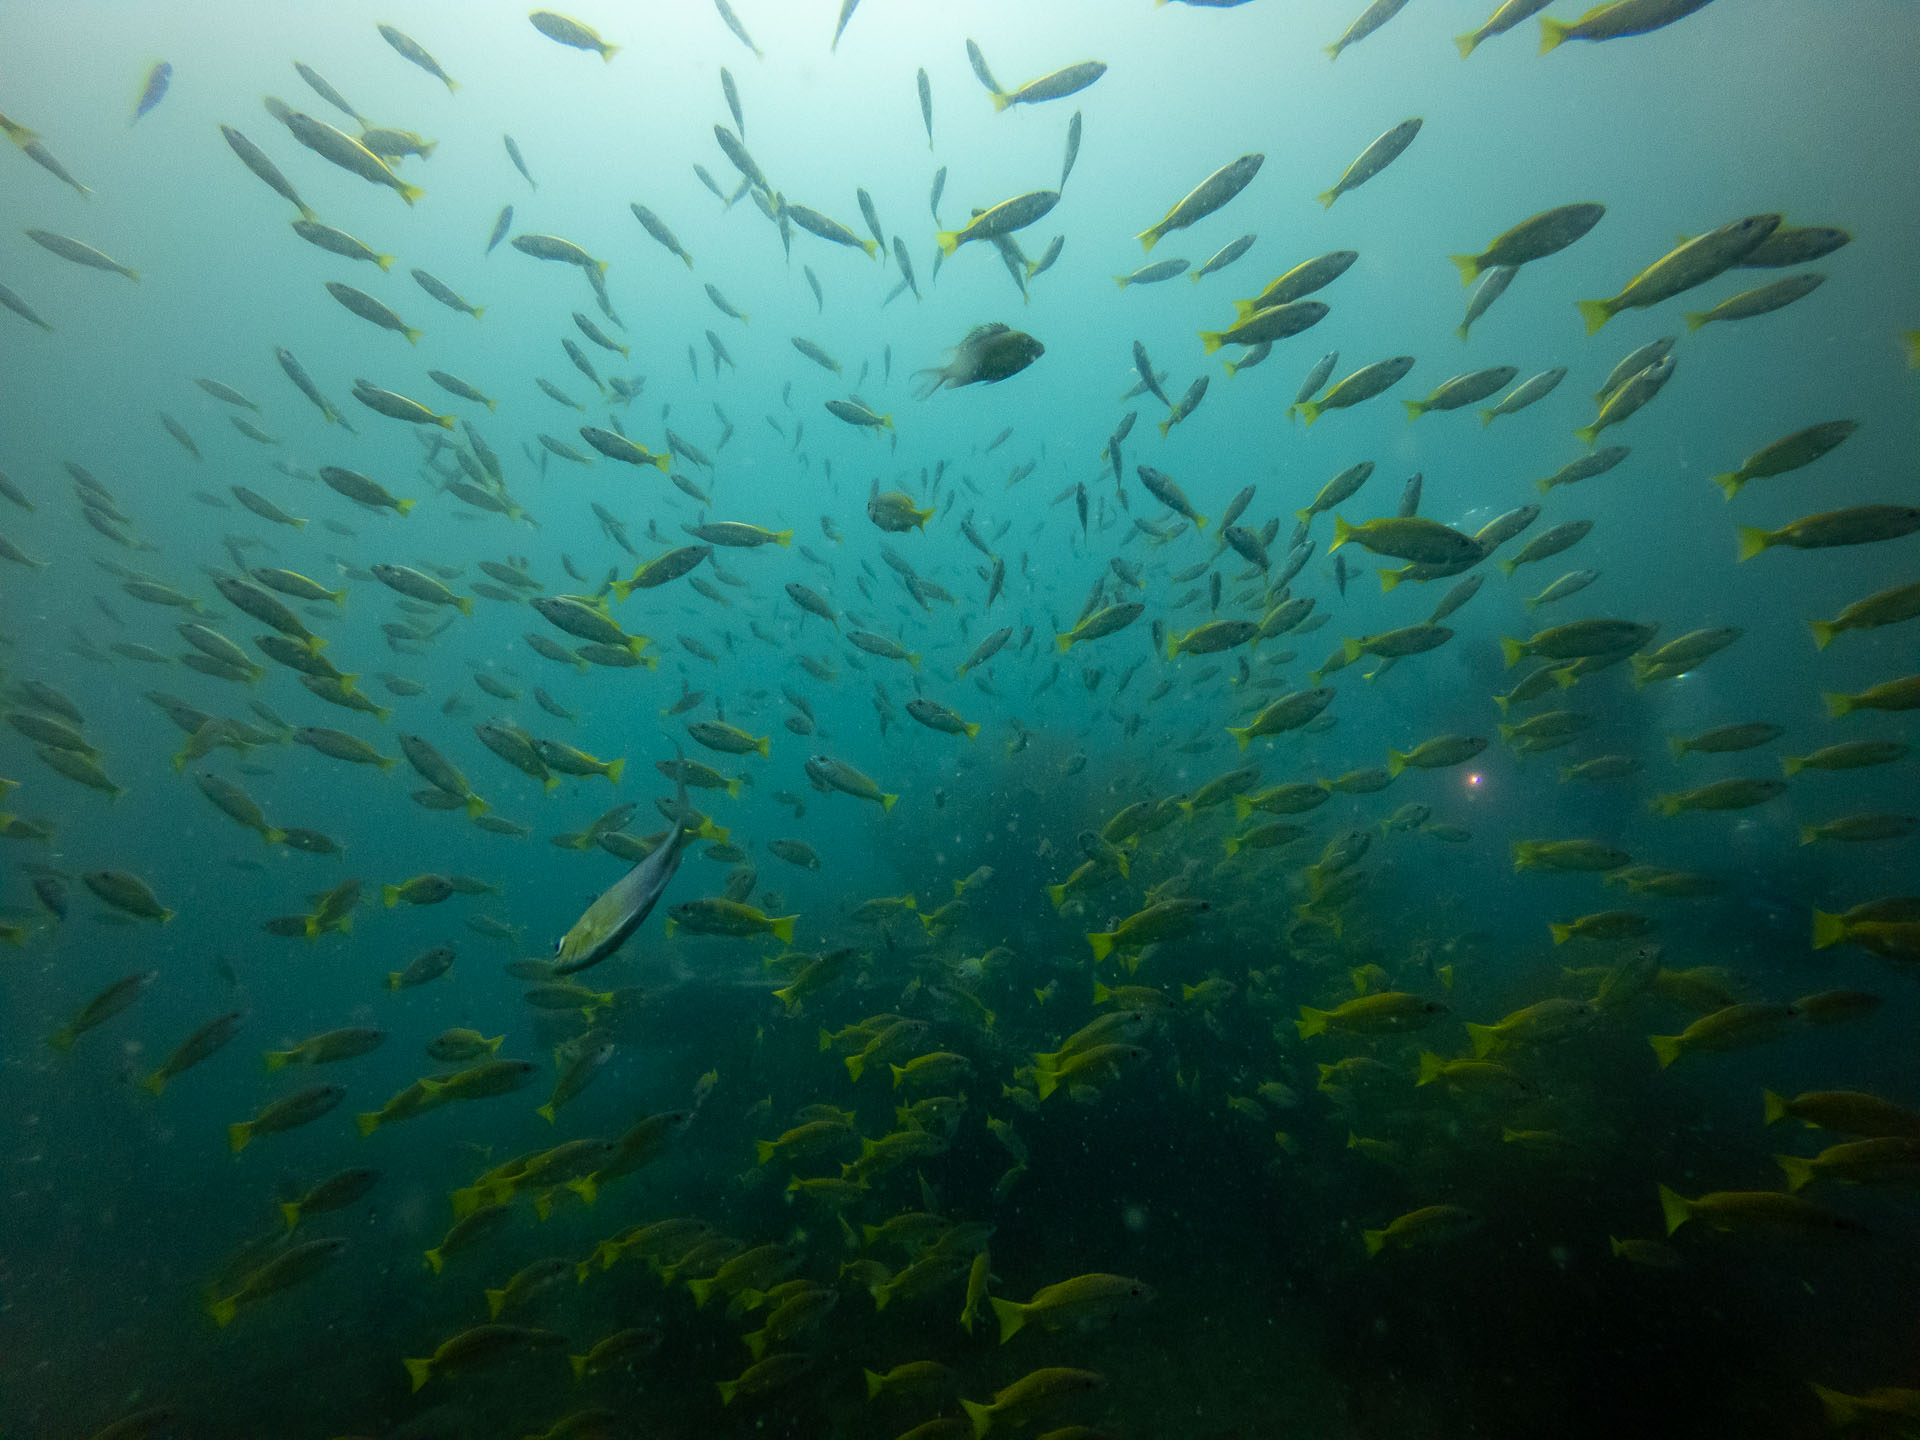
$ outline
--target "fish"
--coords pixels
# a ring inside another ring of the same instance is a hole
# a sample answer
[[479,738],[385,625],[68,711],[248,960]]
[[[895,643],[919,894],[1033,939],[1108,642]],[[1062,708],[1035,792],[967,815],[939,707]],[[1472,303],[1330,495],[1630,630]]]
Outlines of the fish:
[[1611,0],[1595,7],[1575,21],[1559,21],[1543,15],[1540,53],[1546,54],[1568,40],[1601,41],[1643,34],[1662,28],[1703,8],[1710,0]]
[[[960,245],[970,241],[989,240],[1010,235],[1044,218],[1059,203],[1060,193],[1056,190],[1030,192],[999,203],[978,213],[959,231],[940,230],[934,237],[943,255],[953,255]],[[864,242],[859,242],[873,255],[875,249]]]
[[312,151],[344,170],[372,183],[393,189],[410,208],[425,193],[421,188],[401,180],[378,155],[359,141],[325,122],[300,112],[294,112],[288,123],[295,139]]
[[1412,356],[1396,356],[1361,368],[1338,382],[1321,399],[1296,402],[1295,408],[1310,427],[1326,410],[1350,407],[1383,393],[1410,372],[1415,361]]
[[157,107],[166,96],[172,79],[174,68],[170,62],[159,60],[151,67],[143,84],[130,124],[134,124]]
[[[1350,164],[1334,186],[1316,196],[1324,208],[1329,209],[1342,196],[1373,178],[1404,153],[1418,135],[1424,123],[1422,117],[1413,117],[1394,126],[1376,139]],[[1376,0],[1376,9],[1382,0]]]
[[1045,346],[1031,335],[997,322],[974,327],[951,352],[945,365],[916,372],[916,379],[925,379],[916,396],[925,400],[944,387],[958,388],[979,383],[996,384],[1024,370],[1045,354]]
[[1454,37],[1462,59],[1469,58],[1477,47],[1490,38],[1509,31],[1546,7],[1550,0],[1504,0],[1489,19],[1474,31]]
[[140,276],[138,271],[119,262],[91,246],[55,232],[29,228],[25,233],[34,242],[59,257],[79,266],[122,275],[138,284]]
[[1706,282],[1734,266],[1769,237],[1783,221],[1779,214],[1757,214],[1740,219],[1683,243],[1633,277],[1619,293],[1611,298],[1576,301],[1588,335],[1596,333],[1623,309],[1650,307]]
[[[1015,105],[1032,105],[1073,95],[1091,86],[1106,73],[1107,66],[1099,60],[1090,60],[1070,65],[1029,82],[1011,91],[990,88],[989,96],[997,114]],[[929,119],[928,128],[931,147],[931,124]]]
[[1255,178],[1264,162],[1264,154],[1253,153],[1244,155],[1215,171],[1173,206],[1161,220],[1138,235],[1144,251],[1150,252],[1155,244],[1171,231],[1186,228],[1225,206]]
[[1408,0],[1373,0],[1368,6],[1351,24],[1339,39],[1324,49],[1331,59],[1336,61],[1345,49],[1365,38],[1392,19],[1406,4]]

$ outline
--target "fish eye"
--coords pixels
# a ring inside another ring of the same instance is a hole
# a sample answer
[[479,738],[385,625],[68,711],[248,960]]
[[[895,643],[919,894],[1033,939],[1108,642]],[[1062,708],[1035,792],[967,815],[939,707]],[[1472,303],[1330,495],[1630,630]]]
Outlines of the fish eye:
[[552,948],[553,953],[557,955],[560,951],[564,943],[564,936],[553,939]]

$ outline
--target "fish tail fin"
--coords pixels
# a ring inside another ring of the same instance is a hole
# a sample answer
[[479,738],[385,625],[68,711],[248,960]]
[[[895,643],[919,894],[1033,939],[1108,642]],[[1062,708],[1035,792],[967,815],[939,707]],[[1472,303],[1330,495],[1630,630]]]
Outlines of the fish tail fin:
[[1007,1343],[1026,1323],[1026,1310],[1024,1306],[998,1297],[989,1297],[989,1302],[999,1323],[1001,1345]]
[[237,1313],[237,1301],[230,1298],[215,1300],[209,1307],[210,1313],[218,1326],[224,1328],[231,1323]]
[[1473,1046],[1476,1059],[1481,1059],[1501,1048],[1502,1037],[1496,1027],[1467,1021],[1465,1027]]
[[231,1153],[237,1153],[246,1147],[252,1137],[252,1126],[250,1122],[236,1122],[228,1125],[228,1137]]
[[1417,420],[1430,408],[1424,400],[1403,400],[1402,402],[1408,412],[1409,420]]
[[1382,1230],[1363,1230],[1362,1236],[1368,1258],[1372,1258],[1380,1254],[1386,1246],[1386,1232]]
[[1556,946],[1564,944],[1572,937],[1573,927],[1572,923],[1549,922],[1549,927],[1553,942]]
[[1305,1005],[1301,1007],[1301,1018],[1295,1022],[1300,1038],[1305,1039],[1325,1032],[1327,1028],[1326,1021],[1329,1012]]
[[1244,751],[1249,747],[1252,732],[1250,727],[1239,727],[1227,726],[1228,733],[1234,736],[1240,749]]
[[1420,1053],[1418,1074],[1416,1086],[1423,1086],[1434,1082],[1440,1078],[1447,1062],[1438,1054],[1430,1051]]
[[411,1379],[411,1390],[416,1392],[426,1384],[431,1374],[431,1360],[426,1358],[405,1358],[403,1363]]
[[1501,637],[1501,646],[1506,668],[1511,669],[1528,653],[1526,643],[1512,637]]
[[1542,35],[1539,53],[1544,55],[1562,44],[1572,28],[1571,24],[1543,16],[1541,20]]
[[957,232],[945,231],[936,232],[936,241],[943,255],[951,256],[957,248],[959,241],[959,236]]
[[1650,1036],[1649,1041],[1657,1057],[1661,1070],[1669,1067],[1680,1055],[1682,1048],[1680,1036]]
[[1589,447],[1595,446],[1602,427],[1597,422],[1592,425],[1576,428],[1573,433]]
[[1854,1397],[1814,1383],[1811,1387],[1822,1405],[1829,1427],[1835,1430],[1858,1424],[1868,1413]]
[[1815,639],[1817,649],[1825,649],[1839,632],[1839,627],[1831,622],[1815,620],[1808,622]]
[[379,1112],[362,1112],[356,1115],[356,1127],[362,1137],[370,1136],[381,1124],[381,1117]]
[[1711,320],[1710,312],[1684,312],[1683,318],[1690,333],[1696,332]]
[[155,1070],[143,1078],[140,1083],[151,1093],[157,1097],[163,1093],[169,1077],[161,1070]]
[[796,914],[772,919],[770,923],[770,929],[774,936],[784,943],[792,943],[794,931],[794,922],[799,918]]
[[1787,1116],[1787,1102],[1778,1094],[1770,1090],[1763,1090],[1764,1124],[1772,1125]]
[[1113,951],[1115,940],[1115,932],[1086,932],[1086,937],[1092,949],[1095,963],[1102,961]]
[[[1448,257],[1460,270],[1463,286],[1469,286],[1478,276],[1482,267],[1481,257],[1476,255],[1453,254]],[[1463,324],[1461,331],[1467,329]]]
[[1745,561],[1760,553],[1775,543],[1772,533],[1758,527],[1738,526],[1739,540],[1737,561]]
[[1608,300],[1578,300],[1576,305],[1586,324],[1586,333],[1590,336],[1598,331],[1611,319],[1614,312],[1614,306]]
[[1692,1204],[1687,1199],[1663,1184],[1657,1187],[1668,1237],[1673,1234],[1692,1217]]
[[1812,922],[1812,948],[1816,950],[1828,948],[1846,939],[1846,925],[1844,916],[1815,909]]
[[1795,1193],[1802,1189],[1816,1177],[1813,1163],[1805,1158],[1786,1155],[1774,1156],[1786,1177],[1789,1193]]
[[1340,190],[1336,187],[1319,193],[1316,198],[1323,206],[1329,210],[1340,194]]
[[973,1427],[974,1440],[981,1440],[992,1426],[994,1415],[992,1406],[962,1399],[960,1402]]
[[1476,33],[1469,33],[1455,37],[1455,43],[1463,60],[1469,58],[1480,42],[1480,36]]
[[1853,696],[1835,692],[1825,692],[1822,697],[1830,718],[1839,719],[1851,713],[1858,708]]

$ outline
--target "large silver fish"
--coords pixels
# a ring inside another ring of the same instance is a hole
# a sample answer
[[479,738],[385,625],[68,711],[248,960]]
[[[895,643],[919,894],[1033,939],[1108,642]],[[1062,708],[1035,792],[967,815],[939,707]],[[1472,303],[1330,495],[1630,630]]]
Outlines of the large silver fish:
[[[573,974],[593,966],[615,953],[646,919],[678,869],[687,831],[683,824],[676,822],[670,836],[592,903],[569,931],[555,943],[556,964],[551,973],[557,976]],[[689,809],[684,779],[679,779],[676,814],[684,817]]]

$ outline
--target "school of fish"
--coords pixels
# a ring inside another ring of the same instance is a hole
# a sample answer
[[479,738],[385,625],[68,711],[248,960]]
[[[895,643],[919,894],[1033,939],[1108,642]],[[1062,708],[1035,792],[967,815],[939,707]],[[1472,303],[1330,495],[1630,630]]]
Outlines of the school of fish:
[[[1417,173],[1451,121],[1402,116],[1378,87],[1379,138],[1312,158],[1328,189],[1288,194],[1266,157],[1178,137],[1189,174],[1140,177],[1138,257],[1094,318],[1047,305],[1075,247],[1075,159],[1114,105],[1151,105],[1152,84],[1074,54],[1005,87],[986,58],[1029,49],[1013,26],[928,69],[900,77],[894,110],[938,158],[946,108],[1031,109],[1065,144],[1060,172],[953,197],[934,162],[928,213],[754,106],[757,70],[832,63],[887,2],[825,4],[809,55],[758,46],[748,0],[686,0],[701,53],[664,56],[635,11],[515,18],[511,44],[580,51],[568,106],[582,116],[651,64],[717,65],[711,116],[681,117],[691,170],[570,199],[586,233],[549,233],[536,146],[467,134],[507,202],[489,231],[382,249],[387,215],[436,205],[436,140],[362,115],[276,21],[264,110],[176,140],[254,202],[228,217],[243,245],[315,246],[336,278],[287,298],[280,348],[174,378],[158,418],[97,398],[84,423],[0,440],[4,581],[4,990],[35,1086],[127,1092],[164,1166],[213,1175],[255,1220],[161,1310],[218,1371],[235,1335],[311,1393],[267,1397],[314,1435],[1148,1437],[1139,1356],[1207,1295],[1172,1252],[1056,1222],[1127,1191],[1118,1157],[1152,1166],[1157,1126],[1271,1197],[1280,1229],[1291,1197],[1345,1185],[1357,1199],[1312,1240],[1327,1287],[1372,1286],[1390,1266],[1518,1264],[1530,1193],[1595,1194],[1585,1229],[1553,1243],[1701,1302],[1779,1264],[1804,1284],[1912,1246],[1920,1173],[1920,1083],[1859,1058],[1823,1086],[1753,1085],[1730,1135],[1636,1146],[1629,1105],[1714,1067],[1912,1022],[1920,943],[1916,771],[1904,725],[1920,704],[1920,496],[1909,473],[1847,473],[1849,440],[1878,419],[1777,396],[1779,424],[1742,458],[1636,447],[1634,419],[1690,369],[1738,384],[1742,339],[1814,310],[1856,237],[1826,214],[1666,212],[1661,195],[1591,197],[1573,171],[1534,214],[1495,210],[1419,283],[1464,286],[1459,329],[1356,355],[1340,324],[1379,272],[1293,237]],[[113,201],[47,116],[7,113],[11,228],[0,270],[7,353],[104,343],[51,276],[149,290],[158,264],[77,239]],[[1825,729],[1753,705],[1662,735],[1643,707],[1704,678],[1743,637],[1713,596],[1730,566],[1835,567],[1854,597],[1769,661],[1779,697],[1819,698]],[[1725,527],[1695,537],[1691,611],[1604,582],[1638,540],[1581,498],[1652,478],[1725,492]],[[264,1433],[201,1386],[115,1375],[82,1410],[63,1386],[16,1433],[123,1439]],[[1509,0],[1456,44],[1474,76],[1537,15],[1543,67],[1580,40],[1629,58],[1672,26],[1741,25],[1738,4],[1613,0],[1567,20]],[[1761,818],[1776,878],[1808,856],[1841,855],[1782,929],[1804,988],[1715,947],[1716,915],[1744,904],[1743,824]],[[1793,1370],[1767,1392],[1804,1427],[1920,1436],[1920,1367]],[[1535,427],[1535,468],[1476,480],[1474,524],[1396,473],[1389,431]],[[418,7],[365,31],[365,69],[405,76],[448,139],[474,94],[443,67],[452,12]],[[1552,366],[1454,365],[1510,285],[1560,296]],[[1181,464],[1170,433],[1207,427],[1207,392],[1279,373],[1269,424],[1213,468]],[[1005,268],[1000,309],[937,341],[909,322],[946,267]],[[1100,433],[1004,426],[996,396],[1103,391]],[[538,271],[571,287],[539,335],[496,333],[490,298]],[[1137,286],[1196,286],[1180,352],[1127,333]],[[303,360],[300,313],[361,325],[359,373]],[[1500,785],[1561,803],[1562,828],[1507,837],[1486,817]],[[638,318],[662,286],[705,295],[713,325],[690,337]],[[1283,458],[1291,438],[1348,426],[1364,439],[1331,475]],[[1555,257],[1602,247],[1620,258],[1611,295],[1567,291]],[[1920,335],[1891,314],[1860,361],[1911,381]],[[1523,414],[1566,383],[1592,392],[1592,420],[1569,433]],[[805,333],[807,319],[857,306],[872,343],[840,355]],[[276,974],[324,972],[337,1013],[277,1009]],[[193,65],[148,70],[131,113],[146,134]],[[1408,0],[1375,0],[1325,47],[1334,61],[1396,19]],[[1109,374],[1062,373],[1058,335],[1098,326]],[[375,1375],[323,1333],[370,1325],[397,1341]],[[1520,954],[1486,934],[1512,908],[1552,913]],[[1608,324],[1650,310],[1670,333],[1621,351]],[[682,246],[689,194],[732,250]],[[191,891],[151,857],[184,841],[203,870]],[[165,834],[114,820],[140,791],[165,808]],[[1377,630],[1343,620],[1351,586],[1393,615]],[[223,960],[163,938],[190,925],[221,930]],[[1667,244],[1615,238],[1629,199]],[[320,211],[338,170],[365,183],[357,204]],[[1190,10],[1283,10],[1280,0],[1182,0]],[[203,506],[189,545],[153,520]],[[1792,498],[1799,519],[1762,524],[1757,497]],[[430,946],[393,938],[420,910],[438,929]],[[1834,668],[1850,647],[1876,658],[1864,682]],[[1414,878],[1475,863],[1448,895]],[[408,1084],[361,1078],[404,1052]]]

